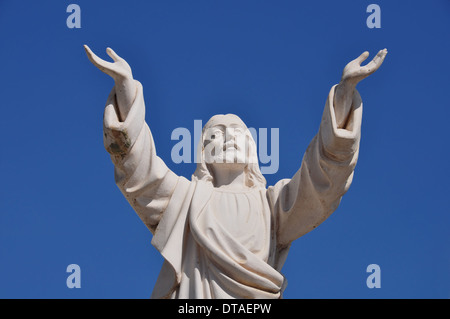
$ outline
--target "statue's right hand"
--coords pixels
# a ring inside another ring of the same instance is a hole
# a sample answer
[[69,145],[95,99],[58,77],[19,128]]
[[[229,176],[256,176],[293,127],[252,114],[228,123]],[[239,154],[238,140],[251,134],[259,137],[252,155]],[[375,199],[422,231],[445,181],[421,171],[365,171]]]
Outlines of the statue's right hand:
[[87,45],[84,45],[85,50],[90,61],[99,69],[110,76],[114,79],[116,83],[124,82],[124,81],[133,79],[131,68],[127,62],[122,58],[115,53],[110,47],[106,49],[107,54],[113,59],[113,63],[106,61],[100,58],[95,54],[92,51]]
[[107,54],[113,59],[113,63],[103,60],[93,53],[87,45],[84,45],[89,60],[99,69],[113,78],[115,82],[115,87],[119,112],[119,119],[124,122],[136,96],[137,87],[133,78],[131,68],[125,60],[119,56],[110,48],[106,49]]

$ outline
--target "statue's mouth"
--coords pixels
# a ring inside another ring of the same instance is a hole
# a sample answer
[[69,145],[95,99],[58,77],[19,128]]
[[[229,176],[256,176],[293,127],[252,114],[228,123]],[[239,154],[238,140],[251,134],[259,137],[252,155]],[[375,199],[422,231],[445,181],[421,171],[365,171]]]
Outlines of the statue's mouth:
[[238,145],[234,142],[228,142],[226,143],[225,143],[223,147],[223,151],[230,150],[239,150],[239,149]]

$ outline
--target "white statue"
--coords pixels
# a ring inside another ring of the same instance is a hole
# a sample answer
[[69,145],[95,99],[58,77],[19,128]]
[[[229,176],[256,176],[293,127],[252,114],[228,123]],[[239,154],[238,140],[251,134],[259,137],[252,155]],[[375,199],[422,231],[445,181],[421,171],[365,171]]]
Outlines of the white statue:
[[115,166],[115,179],[119,188],[153,235],[152,243],[165,259],[151,298],[281,298],[287,282],[280,271],[285,261],[292,241],[317,227],[336,209],[351,183],[358,156],[362,115],[362,100],[355,88],[357,83],[379,69],[388,51],[382,49],[366,67],[360,65],[370,54],[365,52],[345,66],[340,84],[331,87],[318,133],[312,140],[304,155],[300,169],[291,179],[284,179],[267,188],[265,180],[259,169],[255,144],[246,126],[238,116],[229,114],[213,116],[204,127],[200,143],[201,159],[191,181],[172,172],[157,155],[151,132],[145,121],[145,108],[142,85],[133,79],[130,66],[109,47],[106,52],[115,62],[108,62],[101,59],[85,46],[88,57],[93,64],[116,81],[109,96],[104,115],[104,142]]

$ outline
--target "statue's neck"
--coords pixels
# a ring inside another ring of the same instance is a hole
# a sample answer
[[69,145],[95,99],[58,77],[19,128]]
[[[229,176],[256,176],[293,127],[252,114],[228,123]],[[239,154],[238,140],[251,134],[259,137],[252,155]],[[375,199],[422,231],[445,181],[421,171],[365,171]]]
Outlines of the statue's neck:
[[232,164],[230,165],[223,164],[219,165],[214,165],[213,170],[214,182],[214,186],[218,188],[223,188],[241,190],[248,188],[245,183],[245,173],[244,168],[246,167],[238,164]]

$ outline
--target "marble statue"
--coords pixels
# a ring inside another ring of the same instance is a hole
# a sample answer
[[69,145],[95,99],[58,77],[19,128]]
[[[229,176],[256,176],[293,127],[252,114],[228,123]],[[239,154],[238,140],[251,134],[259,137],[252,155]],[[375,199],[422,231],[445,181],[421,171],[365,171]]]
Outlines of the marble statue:
[[360,65],[370,54],[365,52],[345,66],[340,83],[331,87],[318,132],[305,152],[300,168],[291,179],[283,179],[266,189],[266,180],[259,170],[255,143],[246,125],[238,116],[230,114],[213,116],[204,126],[199,147],[201,158],[191,180],[173,173],[157,155],[151,131],[145,120],[145,105],[141,83],[133,79],[132,71],[128,63],[108,47],[106,51],[114,62],[103,61],[85,45],[87,56],[96,67],[113,78],[115,83],[107,101],[104,113],[104,144],[115,166],[115,180],[122,193],[153,235],[152,244],[165,258],[151,298],[281,298],[287,281],[280,272],[293,241],[317,227],[335,210],[352,182],[353,172],[358,158],[362,115],[362,100],[356,88],[357,83],[377,70],[387,54],[387,49],[382,50],[365,66]]

